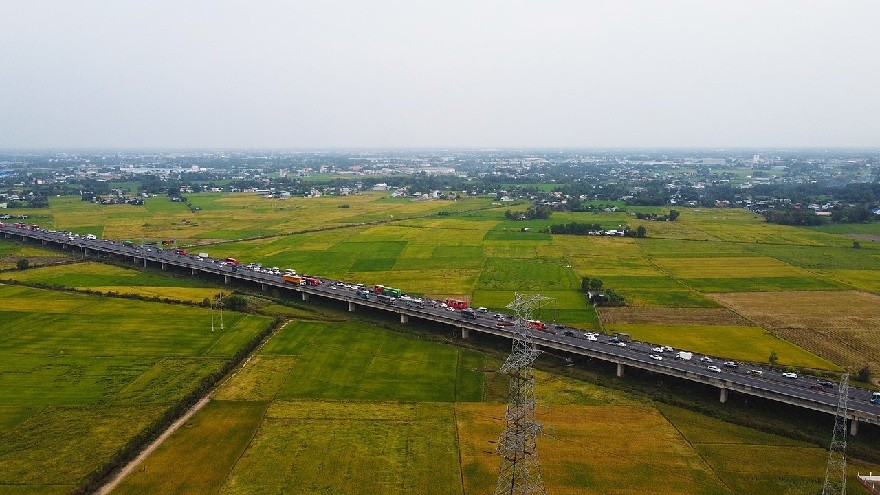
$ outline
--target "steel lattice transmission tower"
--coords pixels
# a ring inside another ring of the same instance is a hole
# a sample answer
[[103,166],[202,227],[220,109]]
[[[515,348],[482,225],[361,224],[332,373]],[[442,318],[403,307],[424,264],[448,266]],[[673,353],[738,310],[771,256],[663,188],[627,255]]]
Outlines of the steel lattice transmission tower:
[[495,495],[519,495],[546,494],[544,487],[537,456],[536,438],[542,427],[535,419],[534,377],[532,371],[532,363],[540,353],[530,335],[528,322],[532,309],[548,299],[539,295],[527,296],[516,293],[515,300],[506,307],[512,309],[516,316],[511,353],[500,370],[510,377],[510,383],[507,408],[505,418],[506,424],[497,447],[497,452],[502,458],[500,471],[495,490]]
[[849,384],[849,374],[844,374],[841,380],[838,391],[838,402],[832,439],[830,446],[822,495],[846,495],[846,469],[847,423]]

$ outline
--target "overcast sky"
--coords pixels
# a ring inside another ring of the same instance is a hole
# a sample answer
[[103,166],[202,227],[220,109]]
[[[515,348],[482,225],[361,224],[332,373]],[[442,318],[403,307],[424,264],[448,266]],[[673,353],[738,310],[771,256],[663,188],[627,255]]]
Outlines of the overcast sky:
[[0,147],[518,147],[880,146],[880,1],[693,1],[490,0],[213,1],[22,1],[0,0]]

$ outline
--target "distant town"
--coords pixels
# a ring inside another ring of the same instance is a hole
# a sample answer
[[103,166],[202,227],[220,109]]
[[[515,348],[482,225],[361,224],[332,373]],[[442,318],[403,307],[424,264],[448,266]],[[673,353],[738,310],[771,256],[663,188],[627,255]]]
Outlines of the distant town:
[[373,151],[357,150],[316,151],[94,151],[0,151],[0,209],[45,207],[52,196],[79,195],[83,201],[139,206],[157,195],[168,196],[173,201],[186,201],[186,194],[204,192],[257,194],[269,199],[351,195],[369,191],[385,191],[390,197],[417,200],[454,200],[474,195],[493,196],[500,202],[529,202],[557,210],[579,211],[630,206],[733,207],[746,208],[776,223],[814,225],[826,222],[847,223],[875,221],[880,213],[880,150],[578,150],[562,151],[538,150]]

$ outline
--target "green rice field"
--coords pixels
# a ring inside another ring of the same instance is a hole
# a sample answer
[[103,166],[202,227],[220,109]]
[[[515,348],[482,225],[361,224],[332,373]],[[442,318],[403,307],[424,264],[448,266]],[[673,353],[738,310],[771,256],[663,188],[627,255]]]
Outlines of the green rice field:
[[202,380],[221,369],[237,351],[270,323],[270,319],[226,312],[224,332],[210,332],[210,310],[35,289],[29,287],[0,285],[0,493],[67,493],[83,483],[91,473],[102,468],[118,450],[197,387]]

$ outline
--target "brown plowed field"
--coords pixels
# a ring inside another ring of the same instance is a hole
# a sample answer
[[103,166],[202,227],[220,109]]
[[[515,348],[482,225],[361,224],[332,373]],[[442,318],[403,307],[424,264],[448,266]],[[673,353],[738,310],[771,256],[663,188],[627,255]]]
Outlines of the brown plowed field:
[[763,292],[716,294],[711,296],[718,302],[750,319],[778,335],[838,364],[855,371],[868,363],[874,371],[880,370],[880,296],[858,291],[795,291],[791,292]]
[[653,307],[612,307],[608,308],[596,308],[603,324],[688,324],[734,326],[752,326],[753,324],[733,311],[725,308],[675,308]]

